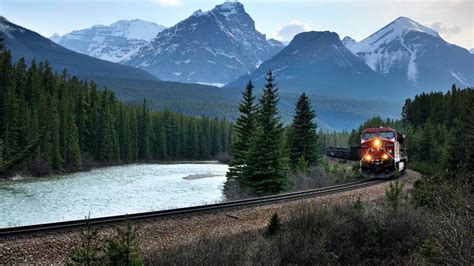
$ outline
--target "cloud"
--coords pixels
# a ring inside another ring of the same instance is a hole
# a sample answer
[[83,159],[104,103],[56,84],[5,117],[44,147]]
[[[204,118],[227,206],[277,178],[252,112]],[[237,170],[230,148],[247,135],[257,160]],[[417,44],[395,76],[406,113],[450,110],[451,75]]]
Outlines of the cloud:
[[283,41],[291,41],[295,35],[301,32],[303,32],[311,30],[311,27],[307,24],[298,20],[295,19],[290,22],[278,28],[276,35],[277,38]]
[[435,22],[431,24],[431,28],[432,28],[440,33],[451,34],[457,34],[461,32],[461,28],[459,26],[455,25],[447,25],[440,22]]
[[182,0],[153,0],[151,1],[159,4],[163,6],[181,6],[183,4]]

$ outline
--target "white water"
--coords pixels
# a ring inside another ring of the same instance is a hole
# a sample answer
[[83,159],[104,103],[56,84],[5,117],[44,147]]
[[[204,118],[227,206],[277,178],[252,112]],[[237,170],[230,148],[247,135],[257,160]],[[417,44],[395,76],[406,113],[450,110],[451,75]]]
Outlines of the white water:
[[[218,202],[223,200],[222,188],[225,181],[225,173],[228,167],[221,164],[143,164],[112,167],[48,178],[38,178],[20,181],[0,181],[0,228],[71,220],[82,219],[90,212],[91,217],[99,217],[168,209],[173,208],[193,206]],[[195,178],[184,178],[191,176]]]

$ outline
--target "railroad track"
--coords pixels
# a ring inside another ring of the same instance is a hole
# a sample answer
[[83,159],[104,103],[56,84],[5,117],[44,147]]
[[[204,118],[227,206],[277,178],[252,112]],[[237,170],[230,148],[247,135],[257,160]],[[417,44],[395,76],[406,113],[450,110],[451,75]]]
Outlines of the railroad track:
[[[327,187],[283,194],[247,199],[226,202],[199,206],[181,208],[141,213],[95,218],[89,220],[90,224],[96,226],[103,226],[121,223],[127,218],[132,221],[161,218],[165,218],[182,215],[196,214],[222,210],[233,208],[244,207],[286,201],[301,199],[317,196],[346,191],[369,186],[386,181],[384,180],[362,180],[349,183]],[[29,234],[36,234],[55,231],[64,231],[79,228],[85,226],[85,220],[68,221],[16,227],[4,228],[0,228],[0,238],[13,237]]]

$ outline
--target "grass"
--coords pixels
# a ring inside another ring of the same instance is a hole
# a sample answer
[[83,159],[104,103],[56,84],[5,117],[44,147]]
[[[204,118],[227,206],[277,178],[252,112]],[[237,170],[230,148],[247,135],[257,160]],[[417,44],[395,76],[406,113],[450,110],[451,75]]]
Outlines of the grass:
[[[288,218],[279,225],[277,230],[273,230],[272,237],[267,237],[267,232],[271,224],[264,230],[233,235],[220,236],[216,235],[204,235],[187,245],[156,253],[144,259],[147,264],[184,265],[204,264],[209,265],[233,265],[340,264],[344,265],[361,264],[445,264],[472,265],[474,258],[474,249],[473,196],[465,186],[437,185],[437,197],[430,199],[426,196],[420,204],[419,199],[401,191],[402,184],[395,183],[387,188],[387,198],[369,205],[359,201],[329,206],[321,206],[313,204],[300,205],[291,212]],[[421,206],[428,200],[442,201],[435,210],[429,205]],[[423,189],[419,186],[414,188],[412,193],[426,193],[428,189],[426,183]]]

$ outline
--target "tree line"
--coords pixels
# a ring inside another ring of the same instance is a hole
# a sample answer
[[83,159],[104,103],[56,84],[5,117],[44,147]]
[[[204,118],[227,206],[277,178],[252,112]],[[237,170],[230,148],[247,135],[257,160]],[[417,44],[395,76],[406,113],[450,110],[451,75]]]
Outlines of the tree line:
[[407,99],[402,109],[402,120],[384,120],[379,117],[374,118],[361,125],[360,129],[352,132],[349,142],[352,146],[360,142],[360,131],[364,128],[369,127],[388,126],[398,130],[407,135],[407,145],[409,160],[409,164],[425,172],[450,173],[454,175],[458,173],[474,173],[474,90],[470,88],[461,89],[453,85],[450,91],[444,93],[440,92],[424,93],[416,96],[412,99]]
[[258,195],[273,194],[285,191],[289,188],[288,172],[317,164],[320,157],[318,146],[318,136],[316,132],[317,126],[314,120],[316,116],[309,99],[304,93],[300,97],[295,108],[295,113],[291,125],[284,128],[277,106],[279,99],[278,91],[273,74],[270,70],[266,75],[266,83],[261,96],[257,103],[253,92],[254,86],[250,80],[242,94],[242,99],[239,105],[240,116],[236,120],[234,128],[235,135],[231,148],[233,159],[229,165],[226,187],[233,183],[237,183],[240,189]]
[[155,160],[176,160],[187,159],[196,160],[213,158],[218,154],[228,150],[232,132],[232,125],[229,121],[205,117],[193,117],[166,111],[155,112],[150,110],[145,99],[142,105],[126,105],[117,99],[113,92],[107,89],[99,90],[94,82],[80,80],[76,77],[70,77],[65,71],[59,74],[54,72],[48,62],[37,63],[33,60],[28,67],[24,59],[12,64],[12,57],[9,51],[1,50],[0,57],[0,169],[3,175],[15,171],[26,170],[40,166],[39,175],[45,168],[56,171],[72,171],[81,169],[91,164],[103,165]]

